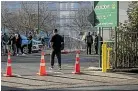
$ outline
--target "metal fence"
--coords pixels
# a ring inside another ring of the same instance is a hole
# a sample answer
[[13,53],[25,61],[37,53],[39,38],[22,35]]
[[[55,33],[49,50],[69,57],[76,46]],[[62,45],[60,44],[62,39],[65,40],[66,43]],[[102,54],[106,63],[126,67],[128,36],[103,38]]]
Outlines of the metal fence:
[[125,68],[138,68],[138,32],[116,32],[116,40],[115,47],[113,46],[112,45],[113,49],[114,50],[112,50],[110,55],[112,56],[110,58],[111,66],[116,69],[120,68],[118,69],[122,68],[120,69]]
[[117,32],[117,38],[116,42],[117,40],[116,49],[116,67],[121,68],[131,68],[138,67],[138,32]]
[[138,68],[138,32],[123,32],[117,31],[116,34],[115,41],[104,41],[104,45],[105,44],[107,45],[107,49],[110,48],[113,50],[110,50],[110,54],[108,56],[110,60],[110,67],[113,69],[121,69]]

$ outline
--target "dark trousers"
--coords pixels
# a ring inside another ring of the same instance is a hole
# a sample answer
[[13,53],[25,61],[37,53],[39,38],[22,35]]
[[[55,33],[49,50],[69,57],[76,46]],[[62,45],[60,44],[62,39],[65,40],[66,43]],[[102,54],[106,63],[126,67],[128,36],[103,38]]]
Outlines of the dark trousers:
[[[96,54],[98,54],[99,46],[97,45],[95,45],[95,50]],[[99,47],[101,47],[100,52],[102,55],[102,46]]]
[[95,51],[97,55],[98,53],[98,45],[95,45]]
[[17,55],[19,53],[19,49],[20,49],[22,54],[23,54],[23,46],[22,48],[20,44],[16,44],[17,51]]
[[14,56],[16,52],[16,44],[12,44],[12,48],[13,54]]
[[89,54],[91,54],[91,46],[92,44],[91,43],[87,43],[87,55],[89,51]]
[[54,65],[54,61],[55,55],[57,56],[59,67],[61,67],[61,51],[59,51],[53,50],[51,56],[51,67],[55,66]]
[[32,50],[32,45],[28,45],[28,53],[31,54]]

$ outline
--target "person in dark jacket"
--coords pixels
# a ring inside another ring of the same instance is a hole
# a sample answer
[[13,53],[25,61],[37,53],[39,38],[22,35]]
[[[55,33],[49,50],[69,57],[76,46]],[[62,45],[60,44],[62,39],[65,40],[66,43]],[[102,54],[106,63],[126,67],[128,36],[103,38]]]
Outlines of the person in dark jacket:
[[20,34],[15,34],[16,42],[17,54],[18,57],[19,53],[19,48],[21,51],[22,55],[26,55],[23,53],[23,48],[21,46],[22,40]]
[[32,50],[32,35],[30,34],[28,38],[28,43],[29,41],[28,46],[28,53],[31,54]]
[[91,47],[93,43],[93,39],[92,34],[91,36],[89,31],[88,34],[85,39],[85,41],[87,44],[87,55],[89,51],[89,54],[91,54]]
[[12,50],[13,52],[13,57],[16,53],[16,41],[15,34],[12,34],[11,39],[10,37],[11,43]]
[[8,54],[8,49],[9,37],[5,32],[2,38],[3,46],[4,50],[4,54],[5,56],[7,52]]
[[16,52],[16,40],[14,32],[10,37],[10,40],[9,45],[11,45],[11,47],[13,55],[14,56]]
[[51,39],[50,41],[52,49],[51,60],[51,69],[53,69],[54,65],[54,60],[55,54],[57,57],[59,66],[59,70],[61,70],[61,49],[62,45],[64,42],[63,38],[61,38],[63,37],[56,32],[58,32],[56,28],[53,32],[54,34]]

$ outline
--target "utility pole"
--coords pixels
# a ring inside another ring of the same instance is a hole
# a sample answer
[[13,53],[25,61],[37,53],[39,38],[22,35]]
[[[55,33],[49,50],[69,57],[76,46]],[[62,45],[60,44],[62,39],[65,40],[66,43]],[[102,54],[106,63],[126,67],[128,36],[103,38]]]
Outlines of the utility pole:
[[40,26],[39,25],[39,0],[38,3],[38,31],[37,32],[39,33]]

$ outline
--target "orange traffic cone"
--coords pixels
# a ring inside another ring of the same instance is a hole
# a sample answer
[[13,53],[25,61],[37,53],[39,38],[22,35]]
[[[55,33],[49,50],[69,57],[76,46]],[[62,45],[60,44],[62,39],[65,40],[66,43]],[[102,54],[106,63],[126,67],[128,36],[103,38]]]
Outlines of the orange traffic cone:
[[42,52],[41,55],[40,66],[39,73],[36,73],[41,76],[46,76],[47,75],[46,70],[45,61],[44,56],[44,52]]
[[13,76],[12,73],[11,60],[10,56],[10,52],[8,52],[8,56],[7,65],[6,74],[3,75],[7,77],[12,77]]
[[74,68],[75,71],[71,73],[76,74],[80,74],[80,62],[79,53],[77,52],[76,56],[75,69]]

